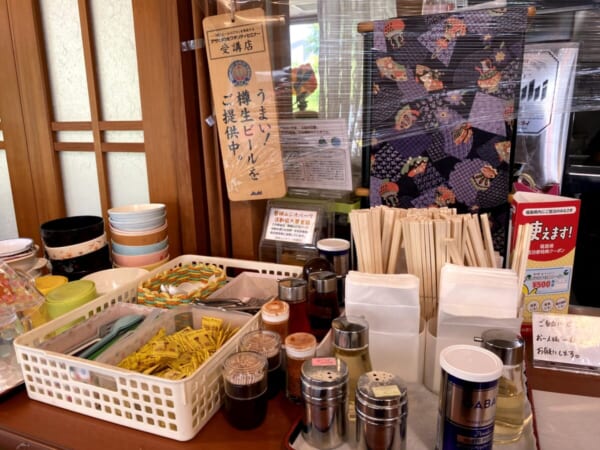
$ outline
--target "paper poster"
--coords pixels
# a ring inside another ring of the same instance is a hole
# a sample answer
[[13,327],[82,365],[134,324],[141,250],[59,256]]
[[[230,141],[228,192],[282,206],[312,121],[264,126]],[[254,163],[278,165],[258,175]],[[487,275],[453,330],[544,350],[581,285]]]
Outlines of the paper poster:
[[288,188],[309,188],[352,191],[352,185],[351,162],[345,121],[340,119],[326,120],[298,119],[281,121],[280,126],[282,138],[285,175]]
[[300,244],[313,245],[314,237],[318,212],[314,210],[278,208],[270,208],[267,226],[265,234],[265,239],[270,240],[291,242]]

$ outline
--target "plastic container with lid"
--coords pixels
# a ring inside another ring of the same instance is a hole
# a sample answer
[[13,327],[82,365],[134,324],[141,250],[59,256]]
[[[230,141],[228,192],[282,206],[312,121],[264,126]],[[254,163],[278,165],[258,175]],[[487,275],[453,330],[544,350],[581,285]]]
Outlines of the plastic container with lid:
[[45,296],[51,291],[56,288],[61,286],[69,281],[67,277],[60,275],[44,275],[35,279],[35,285],[38,290]]
[[494,353],[483,348],[472,345],[452,345],[443,349],[440,354],[441,377],[439,398],[440,402],[437,433],[436,450],[444,450],[455,449],[460,443],[460,448],[464,449],[491,450],[493,446],[493,437],[498,387],[498,382],[503,370],[502,360]]
[[50,291],[46,297],[46,306],[49,318],[53,319],[94,299],[97,295],[94,282],[90,280],[75,280],[62,285]]
[[268,364],[268,374],[267,378],[268,384],[267,397],[272,398],[280,391],[283,385],[283,371],[281,365],[281,339],[279,334],[275,332],[266,330],[254,330],[242,336],[239,347],[241,351],[253,351],[262,354],[267,358]]
[[285,340],[286,364],[286,397],[296,403],[300,403],[304,400],[302,398],[301,381],[301,372],[302,364],[307,360],[311,358],[315,355],[317,346],[317,341],[314,335],[304,332],[299,332],[288,335]]

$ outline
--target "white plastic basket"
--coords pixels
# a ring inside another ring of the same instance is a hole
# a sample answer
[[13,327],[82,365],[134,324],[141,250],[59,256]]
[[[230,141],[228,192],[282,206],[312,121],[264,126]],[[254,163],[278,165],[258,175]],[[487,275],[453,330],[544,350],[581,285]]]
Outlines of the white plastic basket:
[[[237,350],[240,337],[247,332],[259,328],[259,315],[247,316],[247,321],[234,336],[193,374],[182,380],[169,380],[141,374],[98,362],[86,360],[39,348],[40,343],[58,329],[81,318],[89,318],[118,302],[135,302],[137,297],[137,284],[159,272],[176,266],[200,262],[218,265],[228,273],[248,271],[272,275],[278,278],[300,276],[302,268],[298,266],[284,265],[244,260],[188,255],[183,255],[172,260],[133,283],[106,294],[83,306],[16,338],[14,344],[29,397],[36,400],[86,415],[180,441],[191,440],[221,407],[222,395],[221,366],[227,356]],[[227,321],[227,313],[221,312]],[[238,314],[233,321],[240,320]]]

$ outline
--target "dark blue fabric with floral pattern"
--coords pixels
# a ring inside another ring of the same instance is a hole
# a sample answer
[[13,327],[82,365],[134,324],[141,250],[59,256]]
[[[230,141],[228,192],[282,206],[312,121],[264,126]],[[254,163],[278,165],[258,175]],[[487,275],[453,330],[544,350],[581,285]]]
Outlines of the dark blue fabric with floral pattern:
[[370,153],[370,206],[382,204],[406,208],[416,207],[445,206],[457,208],[459,212],[490,213],[495,248],[503,253],[509,212],[508,197],[510,190],[510,149],[514,134],[513,124],[516,96],[519,90],[527,15],[527,8],[500,8],[391,19],[374,22],[374,31],[365,42],[369,45],[367,67],[372,83],[366,87],[370,99],[367,103],[369,122],[365,135]]

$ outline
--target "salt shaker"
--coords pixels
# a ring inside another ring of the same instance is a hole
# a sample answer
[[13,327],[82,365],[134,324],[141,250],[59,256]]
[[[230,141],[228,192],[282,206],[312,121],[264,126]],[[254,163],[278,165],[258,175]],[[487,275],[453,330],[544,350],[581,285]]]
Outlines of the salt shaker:
[[357,383],[355,409],[356,407],[356,441],[358,450],[376,449],[381,450],[406,450],[407,419],[408,413],[407,386],[399,377],[390,373],[382,371],[371,371],[360,376]]
[[304,418],[303,437],[307,443],[318,449],[331,449],[339,446],[344,442],[346,431],[347,388],[348,370],[345,363],[337,358],[329,357],[308,359],[303,364],[301,370],[302,393],[305,407]]
[[502,373],[498,383],[498,391],[496,401],[496,411],[494,425],[494,443],[504,444],[514,442],[520,439],[524,428],[531,418],[531,411],[526,401],[526,389],[524,377],[523,359],[524,351],[524,340],[518,333],[505,329],[490,329],[483,332],[480,338],[476,337],[475,341],[480,342],[482,347],[497,355],[503,362]]
[[275,332],[279,334],[283,346],[283,343],[288,334],[289,314],[289,306],[285,301],[274,299],[264,304],[261,309],[261,314],[262,328],[266,330]]

